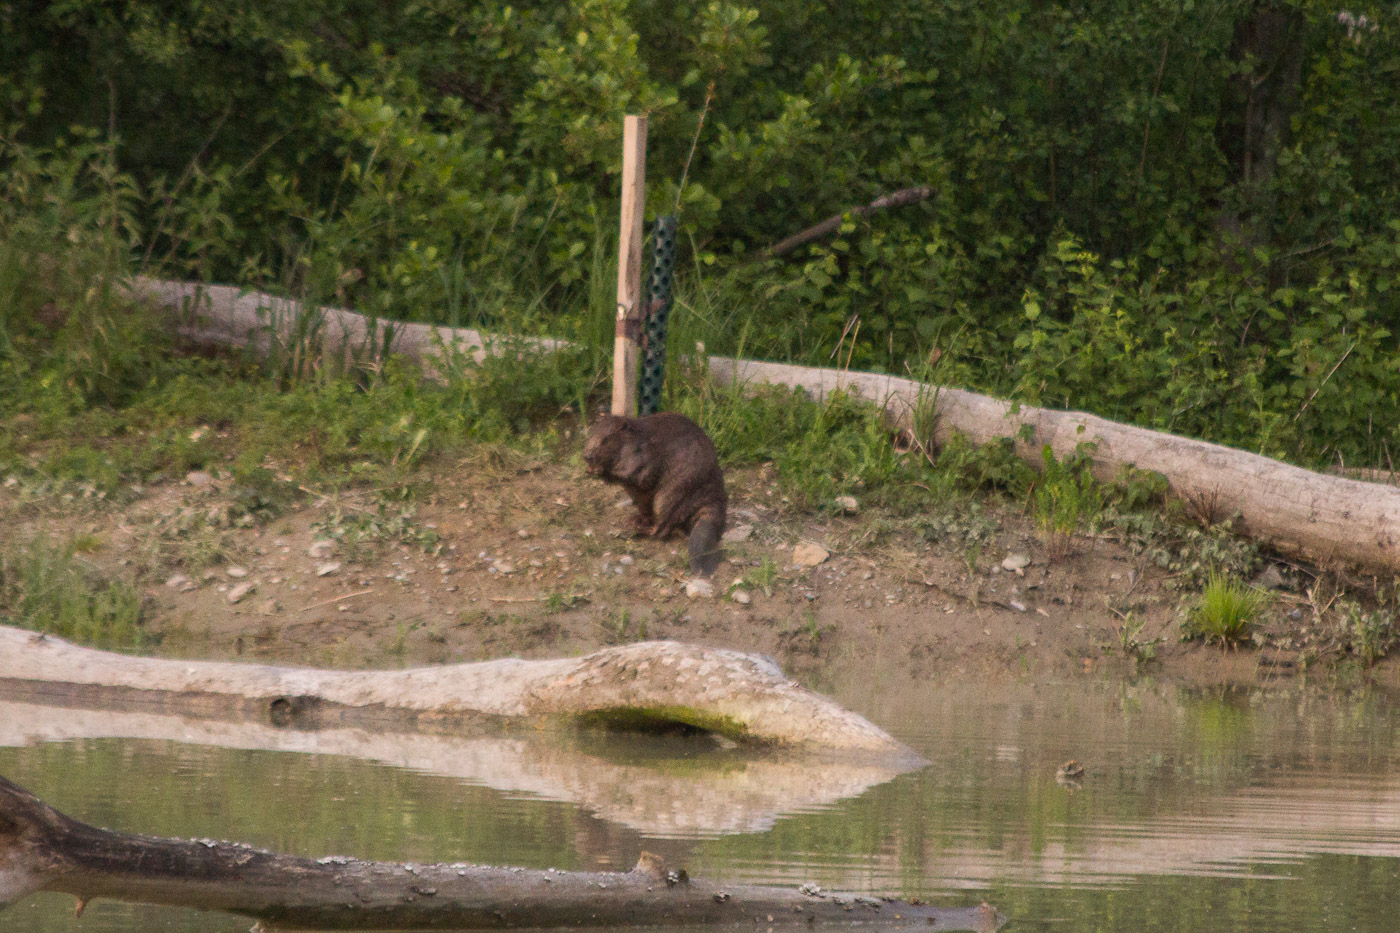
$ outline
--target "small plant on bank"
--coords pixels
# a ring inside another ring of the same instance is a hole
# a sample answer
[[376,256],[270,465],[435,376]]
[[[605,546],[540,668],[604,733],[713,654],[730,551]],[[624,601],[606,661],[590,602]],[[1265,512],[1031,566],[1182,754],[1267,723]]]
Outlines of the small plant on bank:
[[633,620],[628,609],[620,609],[609,613],[597,622],[606,634],[606,640],[608,645],[620,645],[646,640],[648,636],[648,627],[645,619]]
[[1118,620],[1113,623],[1117,643],[1116,647],[1124,657],[1132,659],[1135,663],[1142,664],[1152,661],[1156,658],[1157,645],[1162,641],[1161,637],[1144,638],[1143,631],[1147,620],[1137,617],[1132,611],[1119,614]]
[[736,587],[731,587],[731,590],[740,586],[761,590],[765,596],[772,596],[775,584],[778,578],[778,566],[770,557],[764,556],[756,567],[739,581]]
[[1342,648],[1365,666],[1370,667],[1383,658],[1400,642],[1400,631],[1394,613],[1383,608],[1367,611],[1353,602],[1342,607],[1341,622],[1341,640]]
[[374,513],[358,512],[351,514],[336,510],[326,521],[313,523],[313,530],[321,535],[338,541],[345,550],[346,556],[353,560],[364,559],[372,553],[375,543],[389,541],[421,548],[424,553],[436,556],[442,548],[440,535],[434,529],[421,525],[414,520],[415,508],[411,505],[396,507],[381,501]]
[[1029,498],[1030,512],[1046,546],[1050,560],[1064,559],[1073,552],[1073,536],[1083,524],[1097,517],[1103,508],[1104,500],[1102,489],[1090,473],[1092,445],[1084,445],[1072,456],[1062,461],[1057,459],[1049,445],[1045,445],[1042,451],[1044,470],[1042,477],[1032,486]]
[[1244,578],[1255,572],[1262,560],[1259,543],[1234,534],[1232,519],[1205,528],[1185,526],[1171,515],[1152,510],[1132,511],[1113,506],[1105,511],[1106,524],[1136,554],[1141,554],[1158,567],[1172,574],[1181,588],[1203,586],[1216,574]]
[[1183,625],[1183,636],[1188,639],[1200,638],[1207,644],[1218,642],[1224,646],[1235,644],[1247,638],[1251,627],[1257,622],[1271,600],[1268,594],[1230,577],[1213,572],[1195,606],[1191,608]]
[[582,594],[570,594],[554,592],[547,595],[544,601],[545,614],[556,614],[571,611],[588,602],[588,597]]

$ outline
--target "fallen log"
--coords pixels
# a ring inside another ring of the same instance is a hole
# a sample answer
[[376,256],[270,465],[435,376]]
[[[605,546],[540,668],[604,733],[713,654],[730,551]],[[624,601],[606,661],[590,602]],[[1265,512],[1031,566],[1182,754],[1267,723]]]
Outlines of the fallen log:
[[1006,919],[992,908],[940,908],[872,897],[831,895],[812,888],[720,886],[690,880],[683,871],[668,871],[657,858],[644,853],[634,870],[624,873],[564,872],[485,867],[458,863],[429,865],[374,862],[339,856],[314,859],[276,854],[237,843],[155,837],[103,830],[60,813],[14,783],[0,777],[0,910],[35,892],[56,891],[77,897],[79,915],[88,900],[99,898],[232,912],[285,928],[402,930],[534,928],[759,923],[768,926],[817,923],[878,924],[883,928],[995,931]]
[[91,739],[139,739],[232,749],[335,756],[375,762],[494,789],[510,796],[567,802],[592,815],[653,838],[697,838],[768,831],[785,815],[826,807],[857,796],[919,765],[917,761],[863,756],[816,759],[800,752],[706,747],[703,739],[646,746],[658,753],[638,759],[635,737],[605,734],[572,734],[463,736],[362,728],[290,729],[247,719],[224,721],[108,707],[74,708],[0,700],[0,748]]
[[755,655],[672,642],[644,642],[606,649],[578,658],[542,660],[511,659],[390,671],[345,671],[278,667],[238,662],[192,661],[135,657],[81,647],[56,638],[0,626],[0,690],[33,698],[63,697],[79,689],[134,705],[201,713],[236,712],[302,728],[372,719],[463,729],[501,728],[512,724],[578,723],[653,728],[676,724],[743,742],[820,752],[922,761],[914,752],[865,719],[785,677],[773,661]]
[[1235,448],[1118,423],[1087,413],[1025,406],[956,388],[931,386],[914,380],[879,374],[830,370],[726,358],[710,358],[711,374],[724,383],[786,385],[818,397],[842,390],[883,406],[891,426],[925,436],[920,441],[944,444],[959,435],[976,445],[1013,437],[1016,454],[1035,467],[1043,467],[1042,450],[1047,446],[1061,459],[1073,456],[1089,443],[1093,475],[1106,482],[1118,478],[1127,467],[1163,476],[1171,494],[1216,519],[1237,518],[1235,530],[1285,552],[1300,553],[1320,562],[1341,561],[1400,571],[1400,488],[1318,473]]
[[[721,382],[743,385],[775,384],[799,388],[817,398],[839,390],[852,393],[884,407],[893,426],[906,431],[929,431],[940,444],[959,434],[978,444],[1013,437],[1017,453],[1034,467],[1043,467],[1041,452],[1046,444],[1061,458],[1071,456],[1082,444],[1094,444],[1091,457],[1096,476],[1112,480],[1125,466],[1161,474],[1173,495],[1221,518],[1238,516],[1237,530],[1285,552],[1297,552],[1319,561],[1338,561],[1400,571],[1400,488],[1318,473],[1242,450],[1114,422],[1086,413],[1026,406],[963,390],[878,374],[812,368],[715,356],[708,359],[711,376]],[[187,338],[227,346],[265,346],[275,333],[287,340],[300,307],[295,301],[225,287],[136,278],[130,292],[172,316],[174,328]],[[372,322],[353,312],[323,307],[318,311],[344,339],[382,347],[387,328],[394,330],[393,349],[431,369],[445,348],[482,358],[493,339],[475,330]],[[524,345],[544,350],[564,346],[559,341],[532,339]]]

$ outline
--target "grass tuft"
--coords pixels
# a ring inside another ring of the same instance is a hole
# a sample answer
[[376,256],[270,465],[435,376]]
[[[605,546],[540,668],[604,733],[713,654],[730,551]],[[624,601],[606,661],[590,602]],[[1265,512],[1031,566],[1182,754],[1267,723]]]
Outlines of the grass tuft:
[[1271,601],[1269,594],[1232,578],[1217,574],[1212,574],[1198,600],[1189,613],[1184,628],[1184,634],[1189,638],[1200,638],[1207,644],[1216,642],[1226,646],[1235,644],[1245,639]]

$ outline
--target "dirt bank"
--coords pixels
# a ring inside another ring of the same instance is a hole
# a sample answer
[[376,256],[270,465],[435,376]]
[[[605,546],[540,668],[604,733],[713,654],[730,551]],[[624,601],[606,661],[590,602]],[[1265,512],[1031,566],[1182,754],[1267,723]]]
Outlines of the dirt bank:
[[168,656],[257,659],[346,667],[569,655],[642,638],[669,638],[766,653],[815,683],[877,668],[928,679],[990,675],[1038,677],[1104,672],[1206,682],[1250,682],[1296,674],[1327,645],[1328,634],[1289,568],[1266,571],[1275,596],[1252,646],[1228,651],[1179,640],[1179,623],[1192,594],[1153,560],[1109,536],[1081,537],[1049,547],[1021,514],[970,501],[931,523],[864,511],[800,514],[786,506],[764,467],[731,472],[731,533],[712,599],[687,596],[683,543],[633,539],[624,533],[629,508],[618,492],[586,478],[575,457],[536,460],[495,450],[431,466],[413,477],[404,501],[371,491],[331,493],[307,488],[270,518],[248,504],[249,493],[216,470],[139,488],[120,507],[77,495],[33,496],[15,482],[0,490],[0,505],[17,540],[41,534],[80,552],[80,559],[105,574],[133,579],[145,603],[141,650]]

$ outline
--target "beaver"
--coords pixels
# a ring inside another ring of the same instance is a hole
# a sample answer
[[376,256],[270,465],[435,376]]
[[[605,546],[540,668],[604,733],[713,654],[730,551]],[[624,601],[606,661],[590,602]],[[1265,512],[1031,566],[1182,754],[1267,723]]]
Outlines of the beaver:
[[679,528],[688,532],[691,569],[707,576],[714,572],[720,560],[720,543],[726,522],[727,494],[713,443],[697,423],[678,413],[662,413],[635,418],[612,415],[601,416],[591,427],[583,454],[588,472],[609,483],[622,486],[638,509],[632,525],[637,533],[664,539]]

